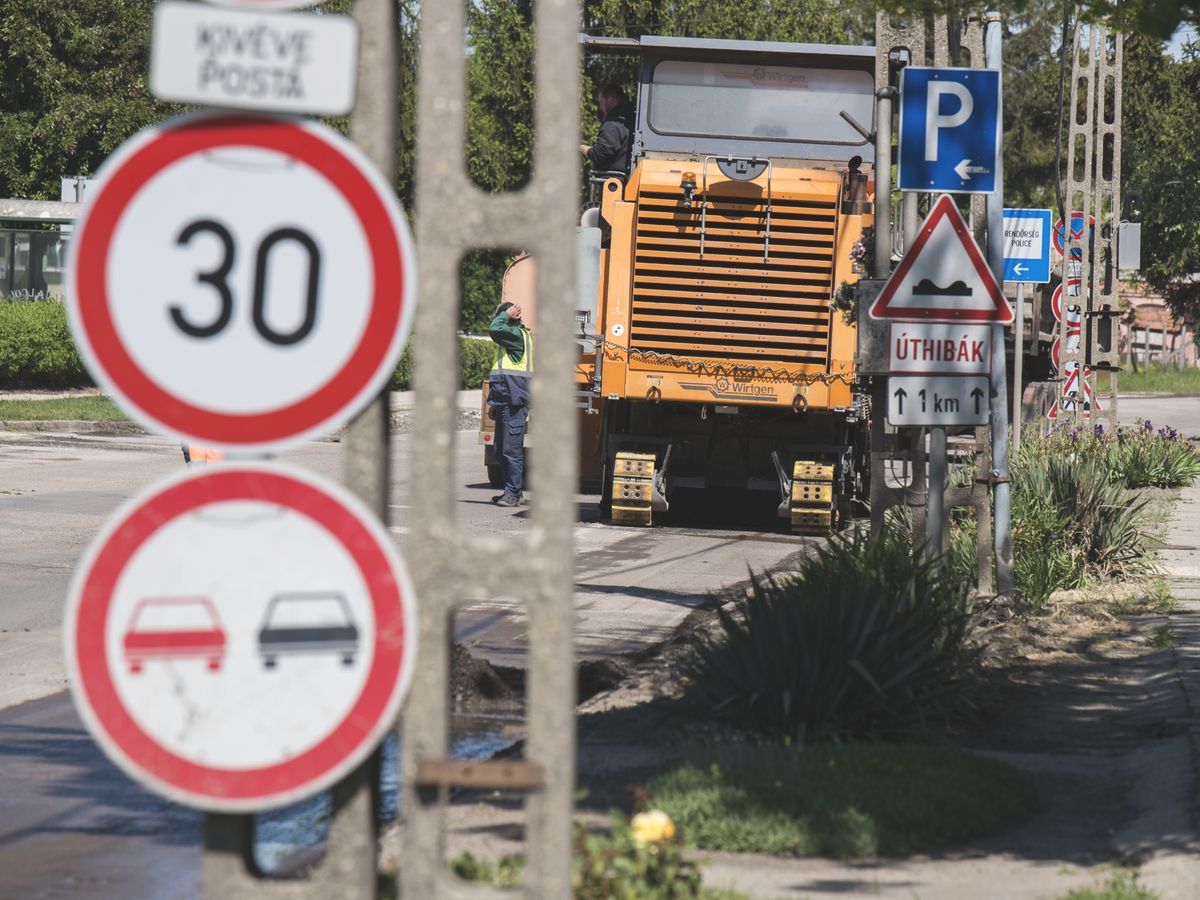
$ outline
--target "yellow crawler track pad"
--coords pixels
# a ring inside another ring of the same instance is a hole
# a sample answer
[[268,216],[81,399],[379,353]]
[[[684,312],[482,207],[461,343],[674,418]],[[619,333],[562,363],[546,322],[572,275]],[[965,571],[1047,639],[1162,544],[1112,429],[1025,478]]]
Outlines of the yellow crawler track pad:
[[654,473],[655,455],[651,454],[618,452],[614,464],[614,477],[626,476],[637,478],[652,478]]
[[832,529],[832,510],[817,510],[799,509],[792,508],[791,513],[792,530],[797,533],[827,535]]
[[619,452],[614,461],[612,484],[612,520],[614,524],[637,526],[650,526],[652,522],[652,487],[654,472],[655,454]]
[[828,535],[834,527],[834,465],[801,460],[794,463],[790,507],[791,526],[793,533],[821,535]]

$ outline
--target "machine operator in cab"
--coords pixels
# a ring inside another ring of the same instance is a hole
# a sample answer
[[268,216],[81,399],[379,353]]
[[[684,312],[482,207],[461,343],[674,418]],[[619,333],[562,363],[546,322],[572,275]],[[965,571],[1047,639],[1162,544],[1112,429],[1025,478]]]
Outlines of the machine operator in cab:
[[630,160],[630,141],[635,122],[635,111],[633,105],[629,103],[622,88],[616,84],[606,83],[597,90],[596,100],[602,121],[596,142],[591,146],[584,144],[579,145],[580,152],[592,165],[592,172],[610,171],[628,173]]

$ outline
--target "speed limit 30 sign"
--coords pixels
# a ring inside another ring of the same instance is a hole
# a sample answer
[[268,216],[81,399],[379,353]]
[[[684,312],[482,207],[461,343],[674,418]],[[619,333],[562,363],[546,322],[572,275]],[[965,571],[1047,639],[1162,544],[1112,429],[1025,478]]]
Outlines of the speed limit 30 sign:
[[102,168],[69,250],[68,307],[76,340],[94,377],[136,418],[151,429],[234,452],[253,453],[279,450],[339,425],[385,386],[409,331],[415,299],[415,266],[410,231],[391,187],[354,146],[321,124],[293,118],[200,114],[145,130],[123,145]]

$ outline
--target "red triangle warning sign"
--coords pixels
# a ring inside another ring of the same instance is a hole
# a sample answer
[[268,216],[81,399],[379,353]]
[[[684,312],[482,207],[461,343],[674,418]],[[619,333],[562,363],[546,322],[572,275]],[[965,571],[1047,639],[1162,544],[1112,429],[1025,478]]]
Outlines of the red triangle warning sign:
[[1011,322],[1014,314],[950,195],[941,195],[922,225],[915,240],[871,307],[870,314],[873,318],[888,319],[993,322]]
[[1089,368],[1083,369],[1083,380],[1080,379],[1078,363],[1067,363],[1069,374],[1063,386],[1060,397],[1054,401],[1047,413],[1047,419],[1056,420],[1062,413],[1075,411],[1077,406],[1082,400],[1082,416],[1088,419],[1092,410],[1103,411],[1103,407],[1088,381],[1093,371]]

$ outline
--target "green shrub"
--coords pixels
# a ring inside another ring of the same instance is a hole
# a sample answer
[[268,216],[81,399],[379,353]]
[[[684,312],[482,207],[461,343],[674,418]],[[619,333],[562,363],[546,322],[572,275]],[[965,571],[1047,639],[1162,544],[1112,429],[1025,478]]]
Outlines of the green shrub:
[[0,387],[7,389],[90,386],[91,382],[74,344],[63,303],[55,301],[2,301],[0,305]]
[[[494,360],[494,345],[491,341],[466,338],[459,338],[458,346],[459,389],[466,390],[479,389],[491,370]],[[413,389],[413,345],[411,339],[400,357],[390,383],[390,389],[394,391],[407,391]]]
[[[612,828],[607,832],[593,833],[581,824],[576,824],[573,845],[573,896],[579,900],[730,900],[746,900],[735,892],[702,888],[699,870],[695,863],[685,857],[682,836],[673,833],[670,838],[648,843],[637,840],[629,820],[615,811],[611,816]],[[522,856],[507,856],[495,861],[477,857],[467,852],[451,860],[450,867],[454,874],[467,881],[484,883],[496,887],[511,888],[521,885],[526,862]]]
[[1123,872],[1114,876],[1102,884],[1089,888],[1075,889],[1062,896],[1059,900],[1158,900],[1159,895],[1139,884],[1137,872]]
[[458,877],[469,882],[480,882],[496,887],[511,888],[521,886],[525,863],[524,858],[518,855],[506,856],[496,860],[475,856],[469,852],[464,852],[450,861],[451,871]]
[[478,389],[487,378],[493,366],[495,357],[495,345],[489,340],[462,339],[459,344],[460,389]]
[[1154,556],[1148,544],[1147,500],[1136,500],[1118,481],[1112,481],[1112,471],[1105,455],[1086,452],[1075,458],[1032,451],[1026,454],[1024,445],[1012,468],[1014,540],[1018,585],[1029,601],[1040,604],[1053,589],[1078,587],[1088,578],[1122,578],[1147,574],[1155,569]]
[[940,563],[923,560],[914,551],[911,540],[891,528],[875,539],[857,533],[832,539],[798,564],[794,574],[753,577],[751,592],[720,611],[720,633],[699,643],[697,653],[683,668],[689,682],[688,701],[703,713],[755,730],[816,738],[909,731],[934,716],[943,717],[972,708],[967,675],[976,660],[976,648],[968,638],[973,619],[967,585],[951,576]]
[[1148,418],[1134,427],[1123,427],[1114,432],[1101,426],[1060,426],[1047,436],[1031,435],[1022,444],[1019,456],[1021,461],[1028,463],[1051,458],[1095,462],[1107,472],[1109,479],[1127,488],[1155,486],[1162,487],[1178,487],[1193,484],[1200,476],[1200,454],[1171,427],[1156,428]]
[[669,840],[642,845],[635,840],[629,821],[618,813],[612,813],[612,829],[606,833],[591,833],[583,825],[576,825],[574,838],[573,895],[578,900],[683,900],[702,896],[700,872],[696,864],[684,856],[682,840],[677,836]]
[[1147,418],[1137,427],[1120,430],[1115,444],[1110,451],[1113,469],[1120,474],[1125,486],[1131,488],[1154,486],[1163,487],[1176,487],[1190,485],[1200,478],[1200,455],[1187,441],[1182,439],[1174,428],[1165,427],[1155,430],[1152,422]]

